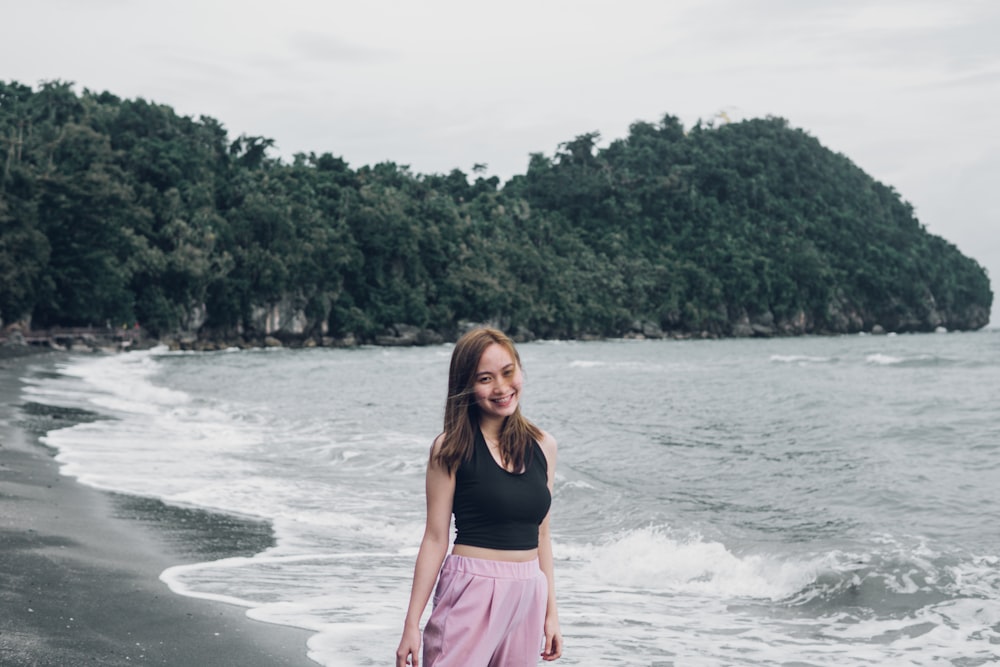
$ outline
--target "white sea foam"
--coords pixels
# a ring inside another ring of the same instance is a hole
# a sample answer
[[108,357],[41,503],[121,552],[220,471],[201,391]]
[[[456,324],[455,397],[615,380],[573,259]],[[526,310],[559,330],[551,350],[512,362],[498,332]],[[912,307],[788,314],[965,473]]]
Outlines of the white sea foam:
[[803,365],[828,363],[834,360],[829,357],[825,357],[805,355],[790,355],[774,354],[770,356],[770,361],[777,363],[783,363]]
[[592,368],[604,366],[608,364],[605,362],[590,360],[575,360],[570,362],[569,366],[572,368]]
[[89,397],[90,404],[109,409],[116,419],[88,423],[50,432],[42,440],[60,451],[56,459],[63,464],[63,473],[100,488],[168,499],[193,488],[215,484],[236,474],[252,474],[253,464],[239,455],[261,443],[261,433],[254,425],[236,420],[218,409],[193,406],[181,392],[158,392],[136,382],[117,390],[123,392],[134,390],[135,396],[144,396],[145,400],[103,400],[100,395]]
[[[559,486],[560,490],[572,489],[583,490],[594,490],[594,485],[584,480],[569,480],[571,481],[566,481]],[[557,480],[561,474],[557,472]]]
[[867,364],[880,365],[884,366],[887,365],[893,365],[902,363],[906,360],[903,358],[880,353],[873,354],[867,355],[865,359]]
[[946,360],[941,359],[933,355],[922,354],[903,357],[880,353],[868,354],[865,359],[868,364],[880,366],[909,365],[922,365],[946,363]]

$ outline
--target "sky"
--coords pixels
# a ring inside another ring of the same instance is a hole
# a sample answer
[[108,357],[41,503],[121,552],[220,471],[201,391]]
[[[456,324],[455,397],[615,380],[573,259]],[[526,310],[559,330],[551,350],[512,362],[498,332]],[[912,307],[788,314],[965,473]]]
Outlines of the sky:
[[182,115],[216,117],[234,138],[242,134],[274,139],[279,157],[289,159],[297,152],[334,153],[354,167],[386,161],[408,166],[417,174],[444,173],[481,164],[502,180],[525,171],[531,153],[553,154],[559,145],[589,131],[601,133],[600,147],[626,135],[633,121],[657,122],[668,113],[685,123],[780,116],[899,192],[929,231],[946,239],[987,268],[995,295],[991,326],[1000,326],[1000,92],[1000,3],[993,0],[510,0],[488,3],[471,0],[284,0],[280,2],[257,0],[0,0],[4,28],[0,46],[0,80],[30,84],[59,79],[83,88],[169,105]]

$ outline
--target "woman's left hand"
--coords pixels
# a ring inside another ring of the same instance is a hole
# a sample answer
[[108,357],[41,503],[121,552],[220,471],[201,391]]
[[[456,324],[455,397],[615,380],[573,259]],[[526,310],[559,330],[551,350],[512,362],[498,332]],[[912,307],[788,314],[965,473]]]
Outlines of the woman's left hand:
[[541,654],[542,659],[546,661],[553,661],[561,657],[563,648],[563,641],[560,629],[558,618],[546,618],[544,625],[545,642],[543,651]]

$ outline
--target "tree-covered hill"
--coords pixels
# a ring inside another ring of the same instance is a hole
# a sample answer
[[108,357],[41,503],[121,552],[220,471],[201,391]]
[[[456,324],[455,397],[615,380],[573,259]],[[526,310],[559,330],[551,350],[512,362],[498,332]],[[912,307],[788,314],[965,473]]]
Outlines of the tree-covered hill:
[[271,139],[243,136],[232,139],[217,119],[180,117],[168,106],[86,91],[77,95],[70,84],[52,81],[36,88],[0,81],[0,324],[28,323],[34,328],[76,325],[119,326],[137,321],[154,336],[258,341],[268,334],[295,340],[349,337],[368,342],[408,327],[450,338],[465,321],[492,322],[525,336],[560,337],[644,335],[759,335],[980,328],[987,323],[993,296],[985,270],[950,244],[926,231],[897,193],[779,118],[686,129],[674,118],[633,124],[628,135],[599,150],[595,133],[562,143],[553,155],[534,154],[525,172],[501,186],[498,179],[461,173],[419,175],[391,162],[354,169],[333,154],[298,154],[290,164],[270,157]]

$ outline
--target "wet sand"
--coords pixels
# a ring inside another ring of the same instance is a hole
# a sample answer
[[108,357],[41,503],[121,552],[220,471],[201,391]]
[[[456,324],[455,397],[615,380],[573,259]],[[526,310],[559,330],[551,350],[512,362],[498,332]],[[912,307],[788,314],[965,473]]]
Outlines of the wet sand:
[[247,618],[242,607],[176,595],[158,578],[162,571],[173,565],[255,553],[272,544],[268,524],[196,510],[171,507],[157,501],[109,493],[88,487],[60,474],[53,451],[37,441],[43,431],[90,417],[85,413],[47,408],[22,399],[20,377],[29,369],[49,368],[59,357],[50,353],[25,356],[0,355],[0,665],[7,667],[67,667],[79,665],[170,665],[179,667],[272,666],[317,667],[307,656],[308,631],[263,623]]

